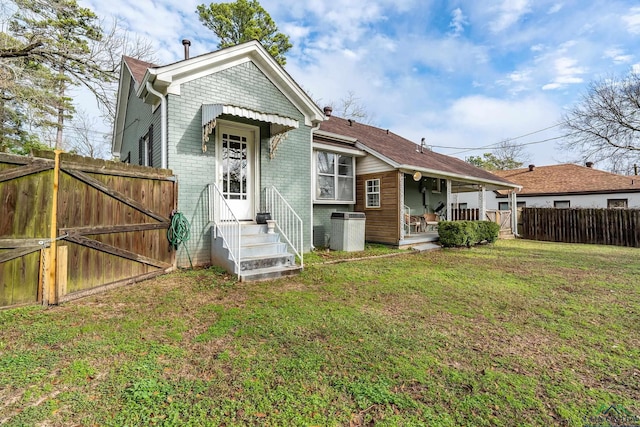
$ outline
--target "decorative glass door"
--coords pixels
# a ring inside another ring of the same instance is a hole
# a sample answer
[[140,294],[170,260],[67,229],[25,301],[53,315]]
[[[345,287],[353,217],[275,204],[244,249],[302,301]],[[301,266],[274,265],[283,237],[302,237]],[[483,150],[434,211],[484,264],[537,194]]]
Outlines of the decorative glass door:
[[221,178],[221,190],[231,209],[238,220],[249,220],[253,218],[253,188],[254,144],[252,132],[221,127],[220,132],[220,160],[222,177]]

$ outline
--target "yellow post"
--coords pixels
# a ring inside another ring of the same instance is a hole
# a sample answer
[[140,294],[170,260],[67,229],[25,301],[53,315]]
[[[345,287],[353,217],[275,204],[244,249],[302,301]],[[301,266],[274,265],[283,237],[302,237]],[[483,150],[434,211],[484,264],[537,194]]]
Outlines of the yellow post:
[[57,216],[58,194],[59,180],[60,156],[61,150],[55,150],[55,163],[53,181],[52,208],[50,238],[51,239],[49,253],[50,258],[48,264],[48,270],[46,273],[47,279],[45,282],[48,286],[44,294],[48,296],[46,304],[56,304],[58,301],[58,297],[56,289],[56,277],[57,255]]

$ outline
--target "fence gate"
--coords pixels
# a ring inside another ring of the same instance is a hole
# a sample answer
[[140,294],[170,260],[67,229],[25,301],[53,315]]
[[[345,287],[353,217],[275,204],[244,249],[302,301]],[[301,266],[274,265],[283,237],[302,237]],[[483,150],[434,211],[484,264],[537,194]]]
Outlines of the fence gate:
[[486,220],[497,223],[500,227],[500,234],[503,235],[511,234],[512,232],[511,218],[512,218],[512,210],[486,210]]
[[39,303],[57,303],[161,274],[173,268],[176,256],[165,236],[170,223],[169,217],[177,205],[177,184],[170,170],[162,170],[92,159],[61,153],[57,160],[52,152],[39,152],[37,158],[0,154],[0,307]]

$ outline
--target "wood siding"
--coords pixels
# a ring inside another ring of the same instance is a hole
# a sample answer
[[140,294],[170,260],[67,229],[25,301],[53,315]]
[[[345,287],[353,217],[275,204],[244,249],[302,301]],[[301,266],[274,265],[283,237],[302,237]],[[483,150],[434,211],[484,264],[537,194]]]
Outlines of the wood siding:
[[[400,197],[400,181],[401,173],[394,171],[360,175],[356,176],[356,200],[355,211],[366,213],[365,232],[365,240],[371,242],[376,242],[388,244],[397,245],[400,239],[400,213],[399,203]],[[380,179],[381,203],[381,208],[366,208],[365,199],[366,195],[365,182],[371,179]]]
[[640,210],[636,209],[573,209],[551,208],[532,208],[526,207],[521,210],[521,225],[519,225],[519,231],[523,238],[558,242],[596,244],[636,247],[640,247]]
[[[176,183],[170,171],[153,169],[62,154],[60,158],[56,231],[58,250],[67,257],[69,263],[58,270],[67,271],[66,277],[58,277],[64,284],[64,289],[56,291],[53,303],[74,298],[101,288],[161,273],[173,267],[174,255],[166,236],[170,216],[176,205]],[[0,155],[0,199],[3,203],[0,219],[0,307],[41,302],[43,297],[43,268],[49,256],[52,216],[54,163],[51,153],[40,153],[41,158]]]

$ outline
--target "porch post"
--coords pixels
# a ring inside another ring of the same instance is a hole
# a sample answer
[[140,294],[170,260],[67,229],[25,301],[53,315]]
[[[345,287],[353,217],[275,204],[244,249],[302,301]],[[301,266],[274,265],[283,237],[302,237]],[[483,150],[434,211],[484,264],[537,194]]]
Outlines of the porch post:
[[448,178],[446,181],[446,219],[447,221],[451,221],[452,216],[451,213],[451,209],[450,202],[452,199],[452,190],[451,185],[452,181]]
[[510,194],[511,200],[511,207],[512,233],[516,235],[518,234],[517,223],[518,223],[517,214],[518,214],[517,209],[517,198],[515,190],[512,190]]
[[481,220],[485,220],[486,216],[486,187],[483,185],[481,185],[479,195],[478,193],[479,201],[478,199],[479,211],[479,216],[478,220],[483,221]]
[[399,170],[398,175],[398,181],[400,189],[399,190],[399,205],[398,207],[400,223],[400,240],[404,240],[405,236],[405,225],[404,227],[405,220],[404,214],[405,214],[404,210],[405,196],[404,198],[405,186],[405,176],[403,172]]

